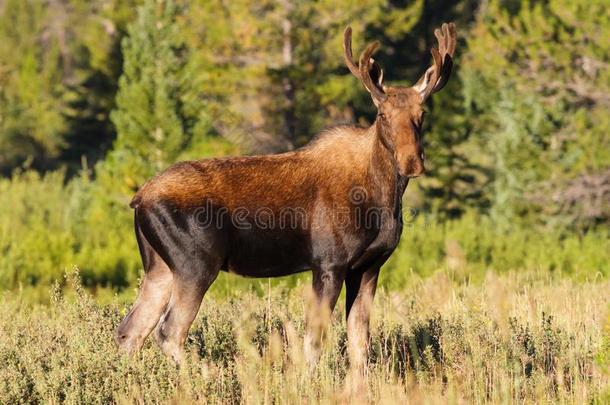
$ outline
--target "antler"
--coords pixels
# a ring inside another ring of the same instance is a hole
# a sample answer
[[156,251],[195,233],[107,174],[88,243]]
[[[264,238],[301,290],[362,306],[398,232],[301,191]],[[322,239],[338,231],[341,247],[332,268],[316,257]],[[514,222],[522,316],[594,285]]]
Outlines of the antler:
[[433,65],[428,68],[424,74],[413,87],[421,96],[424,102],[429,96],[443,88],[447,82],[451,74],[456,43],[456,27],[454,23],[443,23],[440,29],[436,28],[434,34],[437,39],[439,49],[432,48],[431,51],[433,59]]
[[383,73],[381,69],[371,57],[380,45],[378,41],[371,42],[362,53],[360,57],[358,66],[354,65],[351,44],[352,29],[348,25],[344,32],[344,57],[346,65],[352,74],[357,77],[376,100],[380,101],[384,101],[387,97],[383,91],[374,81],[371,75],[372,71],[375,75],[379,83],[383,77]]

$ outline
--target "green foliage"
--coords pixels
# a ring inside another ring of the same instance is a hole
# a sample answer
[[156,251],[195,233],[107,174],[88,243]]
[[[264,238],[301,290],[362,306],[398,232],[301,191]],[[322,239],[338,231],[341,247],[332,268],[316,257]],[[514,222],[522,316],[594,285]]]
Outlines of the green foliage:
[[45,170],[56,167],[59,163],[68,164],[73,168],[80,165],[81,156],[85,155],[91,161],[99,159],[110,144],[114,134],[107,115],[113,104],[116,81],[120,72],[121,59],[115,48],[122,34],[123,26],[130,13],[133,3],[116,0],[106,1],[72,0],[68,2],[43,2],[36,0],[9,0],[0,4],[0,171],[6,173],[16,167],[31,165],[36,169]]
[[32,1],[9,0],[3,3],[0,18],[0,57],[2,69],[0,79],[0,151],[0,165],[5,168],[30,156],[38,157],[42,155],[57,156],[64,143],[62,135],[67,127],[62,115],[65,104],[60,86],[56,86],[62,81],[61,58],[57,36],[50,36],[48,44],[44,49],[37,44],[42,33],[45,29],[46,15],[49,11],[42,2]]
[[391,289],[397,289],[407,284],[414,275],[428,276],[440,269],[449,270],[458,278],[480,280],[488,269],[502,273],[517,270],[530,270],[562,276],[570,275],[580,279],[592,279],[610,275],[610,235],[607,229],[592,231],[582,236],[569,232],[550,231],[516,223],[506,228],[499,228],[493,218],[470,211],[457,220],[440,221],[434,217],[426,216],[417,217],[405,226],[399,247],[384,267],[381,274],[381,283]]
[[470,36],[462,70],[465,95],[477,139],[486,155],[478,160],[489,167],[494,178],[487,192],[492,200],[492,213],[497,220],[510,221],[520,216],[526,219],[562,225],[590,226],[607,220],[610,214],[610,194],[605,186],[610,180],[610,119],[607,111],[610,106],[610,41],[610,11],[603,1],[576,1],[555,0],[546,2],[523,2],[515,12],[495,0],[482,10]]
[[20,286],[37,285],[48,286],[61,277],[64,271],[76,263],[80,263],[85,284],[92,286],[122,288],[137,281],[140,263],[135,241],[131,234],[132,230],[130,214],[123,206],[118,208],[110,204],[102,191],[85,176],[73,179],[64,185],[64,172],[49,173],[43,177],[31,171],[15,175],[9,180],[0,180],[0,205],[12,208],[0,211],[0,251],[4,252],[0,258],[0,289],[10,289]]
[[117,138],[113,150],[104,165],[118,181],[119,185],[133,189],[175,160],[182,151],[188,146],[201,119],[186,116],[183,99],[188,97],[189,82],[187,77],[183,77],[186,54],[175,21],[180,11],[173,1],[160,2],[148,0],[138,10],[138,18],[128,27],[128,35],[124,40],[122,49],[124,58],[123,73],[120,80],[117,96],[117,108],[111,116],[117,130]]
[[[465,112],[463,95],[461,91],[462,82],[452,79],[442,92],[434,95],[431,102],[430,120],[425,121],[424,135],[425,152],[430,158],[426,160],[426,175],[414,185],[421,195],[421,200],[413,202],[427,211],[434,213],[441,219],[455,218],[472,209],[485,212],[489,204],[490,196],[484,193],[484,189],[489,181],[489,170],[472,158],[480,151],[472,143],[472,123]],[[410,190],[411,195],[417,194]]]

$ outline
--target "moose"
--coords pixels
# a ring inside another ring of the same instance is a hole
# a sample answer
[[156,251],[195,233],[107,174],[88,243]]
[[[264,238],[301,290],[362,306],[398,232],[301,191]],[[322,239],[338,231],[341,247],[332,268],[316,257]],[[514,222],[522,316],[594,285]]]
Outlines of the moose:
[[[379,47],[379,41],[371,42],[361,54],[357,66],[352,57],[350,26],[344,32],[344,59],[349,70],[368,91],[377,110],[376,119],[370,127],[340,126],[325,130],[306,145],[293,151],[270,155],[220,158],[177,163],[143,184],[129,205],[134,209],[135,232],[144,268],[144,276],[136,302],[117,328],[115,338],[120,348],[129,353],[137,352],[153,329],[156,341],[166,355],[179,364],[183,359],[185,339],[206,292],[221,270],[249,277],[278,277],[311,270],[313,275],[314,315],[332,312],[345,282],[349,359],[356,365],[365,365],[369,338],[369,319],[380,268],[396,248],[402,232],[402,198],[409,180],[425,173],[422,139],[423,106],[430,96],[444,87],[451,73],[456,42],[456,29],[453,23],[445,23],[434,32],[439,49],[431,48],[432,63],[412,87],[385,86],[383,71],[372,56]],[[305,351],[311,362],[316,362],[318,335],[310,328],[311,319],[306,319]]]

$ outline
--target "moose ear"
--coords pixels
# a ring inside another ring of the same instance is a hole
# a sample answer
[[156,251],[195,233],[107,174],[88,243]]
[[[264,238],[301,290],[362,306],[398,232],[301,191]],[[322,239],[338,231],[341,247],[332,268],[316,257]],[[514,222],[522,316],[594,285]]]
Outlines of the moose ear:
[[383,71],[379,64],[375,62],[376,61],[372,58],[371,57],[370,62],[369,74],[374,84],[381,90],[383,90],[383,82],[384,76]]

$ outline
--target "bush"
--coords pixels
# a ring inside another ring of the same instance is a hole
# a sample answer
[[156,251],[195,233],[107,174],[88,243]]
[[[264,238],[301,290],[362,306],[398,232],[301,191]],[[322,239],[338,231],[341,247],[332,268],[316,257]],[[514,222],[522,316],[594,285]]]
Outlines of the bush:
[[[109,289],[120,292],[129,287],[136,287],[142,268],[132,226],[132,212],[128,207],[128,197],[109,193],[107,189],[83,175],[65,182],[63,172],[54,172],[42,176],[33,172],[22,172],[0,182],[0,206],[12,208],[0,212],[0,289],[34,286],[40,287],[38,301],[45,300],[47,288],[68,268],[78,264],[85,286],[100,292]],[[498,227],[490,217],[468,211],[461,219],[438,221],[432,216],[424,214],[406,222],[400,245],[382,271],[381,284],[389,289],[399,289],[411,282],[413,275],[428,276],[440,270],[448,270],[459,279],[481,280],[488,269],[500,272],[514,270],[530,270],[570,276],[580,279],[592,279],[610,274],[610,237],[608,229],[601,227],[581,235],[556,228],[538,228],[517,224],[507,227]],[[217,295],[228,296],[247,290],[256,291],[260,296],[271,285],[294,287],[310,276],[300,275],[274,280],[250,280],[222,273],[213,289]]]
[[400,288],[408,283],[413,274],[428,276],[442,269],[448,270],[457,278],[464,279],[481,280],[488,269],[500,272],[528,270],[537,272],[571,276],[582,280],[608,276],[610,272],[610,234],[607,228],[600,227],[583,234],[579,234],[559,228],[545,228],[517,223],[507,227],[498,226],[491,217],[468,211],[462,218],[456,220],[438,221],[432,216],[422,215],[410,222],[406,221],[399,247],[390,259],[381,274],[381,284],[391,288]]
[[0,180],[0,206],[11,208],[0,211],[0,249],[3,253],[0,257],[0,289],[10,289],[19,286],[49,286],[56,280],[61,279],[64,271],[77,262],[81,267],[86,286],[97,287],[110,286],[121,289],[136,282],[140,266],[135,239],[131,236],[132,220],[127,204],[120,206],[112,201],[93,183],[84,175],[64,183],[64,172],[54,172],[42,176],[34,172],[16,173],[10,180]]

